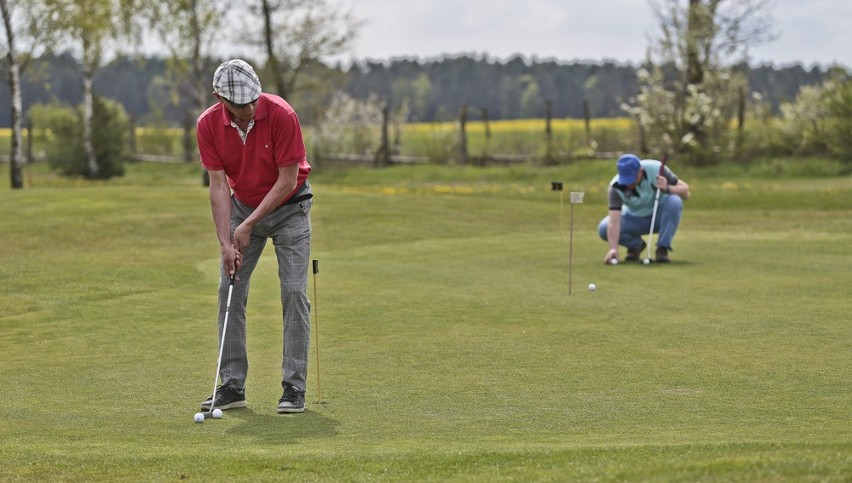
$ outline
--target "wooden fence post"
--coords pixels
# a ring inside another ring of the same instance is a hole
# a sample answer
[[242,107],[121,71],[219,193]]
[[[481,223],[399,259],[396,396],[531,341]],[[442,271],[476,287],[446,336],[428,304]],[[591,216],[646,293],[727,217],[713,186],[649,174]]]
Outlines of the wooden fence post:
[[33,155],[33,126],[32,119],[28,118],[26,123],[27,137],[26,156],[26,160],[27,164],[32,164],[34,160]]
[[194,120],[191,111],[185,111],[183,130],[183,160],[188,163],[193,160],[193,148],[194,148],[192,136],[192,129]]
[[461,103],[459,119],[460,123],[460,130],[459,153],[460,156],[459,163],[465,166],[468,162],[467,137],[466,130],[467,115],[468,107],[466,103]]
[[28,117],[26,123],[27,138],[25,154],[26,170],[27,182],[28,186],[32,186],[32,163],[34,162],[33,151],[33,126],[32,119]]
[[488,108],[481,108],[481,118],[484,122],[484,126],[485,136],[487,140],[491,140],[491,136]]
[[552,101],[548,99],[545,102],[545,129],[546,137],[549,141],[552,137],[552,128],[551,124],[552,118]]
[[480,108],[480,117],[484,124],[484,128],[485,142],[479,164],[483,166],[486,165],[490,156],[490,149],[491,133],[490,126],[488,109],[483,107],[484,108]]
[[137,157],[138,148],[137,144],[136,121],[135,116],[129,116],[129,149],[132,162],[139,161]]
[[545,102],[545,132],[546,136],[545,157],[545,164],[552,164],[554,160],[553,152],[552,129],[552,100],[548,99]]
[[377,167],[384,167],[390,165],[390,154],[388,130],[389,128],[389,114],[387,105],[382,106],[381,144],[374,159],[374,165]]

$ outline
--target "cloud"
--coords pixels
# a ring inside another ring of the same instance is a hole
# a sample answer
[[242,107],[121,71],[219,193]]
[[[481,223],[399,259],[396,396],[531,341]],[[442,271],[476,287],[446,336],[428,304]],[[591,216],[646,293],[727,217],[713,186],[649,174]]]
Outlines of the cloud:
[[[553,58],[564,61],[576,60],[638,62],[644,59],[649,36],[657,27],[647,0],[614,0],[600,1],[576,0],[469,0],[461,1],[439,0],[355,0],[350,4],[356,16],[367,21],[351,54],[354,58],[388,59],[396,57],[415,57],[424,58],[471,53],[486,53],[493,58],[504,59],[519,53],[526,57]],[[852,51],[846,38],[852,29],[852,2],[832,0],[774,0],[771,10],[779,36],[778,40],[752,49],[752,60],[763,62],[785,63],[800,62],[805,64],[838,62],[852,66]]]

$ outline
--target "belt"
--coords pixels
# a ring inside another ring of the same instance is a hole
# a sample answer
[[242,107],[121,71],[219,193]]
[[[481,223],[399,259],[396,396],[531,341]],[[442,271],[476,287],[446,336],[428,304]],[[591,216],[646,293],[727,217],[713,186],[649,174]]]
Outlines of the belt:
[[295,204],[305,200],[310,199],[313,197],[313,193],[308,193],[300,195],[294,196],[286,201],[284,204],[286,205]]
[[301,190],[297,194],[293,196],[283,204],[286,205],[295,204],[313,197],[313,194],[310,190],[310,186],[307,179],[302,186]]

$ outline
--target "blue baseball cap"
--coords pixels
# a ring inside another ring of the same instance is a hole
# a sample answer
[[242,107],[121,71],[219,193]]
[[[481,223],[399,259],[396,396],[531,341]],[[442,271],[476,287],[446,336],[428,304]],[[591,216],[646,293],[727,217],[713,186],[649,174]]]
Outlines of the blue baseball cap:
[[623,154],[618,160],[617,164],[618,180],[618,184],[623,185],[631,185],[636,183],[638,173],[641,167],[639,158],[632,154]]

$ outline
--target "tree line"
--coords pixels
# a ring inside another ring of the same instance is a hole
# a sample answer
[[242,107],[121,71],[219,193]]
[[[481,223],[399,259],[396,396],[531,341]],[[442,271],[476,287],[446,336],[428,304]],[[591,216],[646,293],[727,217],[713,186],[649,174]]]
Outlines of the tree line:
[[[424,122],[454,120],[462,103],[486,110],[491,120],[542,117],[546,100],[551,102],[553,116],[559,118],[582,118],[588,115],[595,118],[620,117],[628,115],[621,105],[639,93],[638,71],[644,66],[610,62],[560,62],[553,60],[531,60],[518,56],[503,61],[481,56],[464,55],[434,59],[394,59],[384,62],[372,61],[356,62],[348,66],[317,63],[311,67],[311,77],[325,80],[320,88],[294,92],[290,99],[307,125],[318,120],[334,92],[343,92],[356,99],[365,99],[374,94],[394,109],[407,102],[410,121]],[[118,56],[94,74],[94,89],[97,95],[117,101],[138,124],[182,125],[184,121],[182,102],[168,84],[168,66],[165,58]],[[44,56],[22,75],[23,109],[26,114],[31,105],[55,102],[71,105],[80,105],[84,91],[80,81],[83,67],[70,53]],[[794,100],[802,87],[822,84],[833,67],[814,66],[807,68],[800,64],[783,66],[761,65],[753,67],[743,63],[736,68],[748,78],[748,90],[759,95],[775,114],[782,103]],[[0,83],[0,105],[10,105],[10,93],[7,85]],[[10,112],[4,109],[0,113],[0,127],[10,127]],[[278,91],[272,80],[263,79],[266,92]],[[212,66],[218,65],[217,59],[204,62]]]
[[[39,110],[43,119],[55,123],[50,132],[64,132],[78,147],[80,174],[88,178],[108,178],[113,171],[102,169],[103,156],[120,158],[95,141],[97,114],[132,125],[181,125],[188,134],[197,115],[212,102],[210,80],[223,42],[256,56],[249,59],[264,81],[267,91],[281,95],[297,108],[304,123],[321,127],[328,119],[328,106],[342,95],[373,104],[379,103],[401,121],[443,121],[454,119],[463,105],[478,111],[483,118],[508,119],[547,116],[585,118],[629,115],[637,122],[640,152],[674,151],[700,164],[712,159],[741,156],[752,143],[744,128],[747,111],[757,109],[764,120],[775,114],[808,121],[816,137],[805,142],[848,158],[852,150],[847,144],[852,77],[847,68],[749,66],[748,48],[772,38],[771,0],[648,0],[658,25],[642,65],[603,63],[571,63],[515,57],[502,62],[471,54],[430,60],[396,59],[385,62],[356,62],[350,66],[327,63],[349,47],[363,22],[330,0],[251,0],[243,3],[220,0],[165,2],[154,0],[0,0],[4,36],[0,46],[0,71],[7,77],[10,114],[6,121],[12,128],[10,175],[13,188],[21,187],[23,119],[40,103],[65,104],[69,109]],[[160,37],[165,51],[162,58],[141,58],[136,48],[147,33]],[[795,117],[783,112],[795,98]],[[798,94],[813,86],[805,103]],[[106,52],[119,54],[111,62]],[[0,111],[0,127],[7,113]]]
[[107,98],[94,90],[94,79],[108,58],[107,52],[137,52],[146,35],[157,36],[162,43],[167,67],[162,86],[182,109],[184,123],[200,113],[208,103],[211,54],[223,45],[239,45],[263,55],[269,77],[279,93],[286,94],[306,85],[306,75],[315,61],[340,53],[350,44],[362,22],[348,11],[328,0],[251,0],[243,2],[216,0],[169,1],[153,0],[0,0],[0,15],[3,34],[0,41],[0,56],[6,60],[0,71],[8,82],[10,93],[10,123],[12,127],[10,177],[13,189],[21,188],[22,142],[24,112],[22,78],[39,58],[68,50],[73,51],[81,66],[82,101],[78,113],[71,113],[79,118],[79,139],[87,168],[84,174],[87,178],[104,178],[94,143],[93,117],[99,102],[103,111],[125,116],[103,102]]

